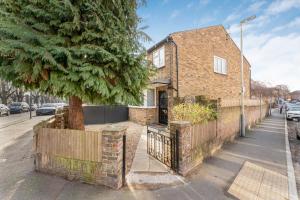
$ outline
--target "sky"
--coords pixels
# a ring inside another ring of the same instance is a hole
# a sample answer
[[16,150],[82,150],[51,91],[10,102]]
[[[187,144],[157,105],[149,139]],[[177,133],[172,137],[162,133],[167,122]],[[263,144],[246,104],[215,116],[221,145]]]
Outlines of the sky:
[[244,29],[244,52],[252,67],[252,79],[262,81],[271,86],[282,84],[286,84],[291,91],[296,90],[300,90],[300,0],[200,0],[148,0],[146,5],[138,8],[138,15],[143,19],[139,27],[148,26],[144,31],[151,37],[152,41],[144,44],[147,48],[158,42],[173,32],[222,24],[226,29],[238,46],[240,46],[240,30],[239,23],[242,19],[256,14],[256,19],[248,23]]

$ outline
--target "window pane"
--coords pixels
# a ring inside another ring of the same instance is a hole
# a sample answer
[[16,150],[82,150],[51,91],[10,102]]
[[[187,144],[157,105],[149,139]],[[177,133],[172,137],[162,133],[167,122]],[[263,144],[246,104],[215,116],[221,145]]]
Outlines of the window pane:
[[164,48],[163,46],[161,49],[160,47],[159,54],[159,59],[160,59],[159,63],[159,67],[161,67],[165,65],[165,57],[164,53],[165,55]]
[[160,63],[159,58],[159,51],[155,51],[153,54],[153,64],[157,67],[159,67],[159,61]]
[[222,70],[222,63],[220,58],[216,59],[218,60],[218,70],[217,70],[220,74]]
[[155,106],[155,90],[153,89],[148,89],[147,92],[147,106]]

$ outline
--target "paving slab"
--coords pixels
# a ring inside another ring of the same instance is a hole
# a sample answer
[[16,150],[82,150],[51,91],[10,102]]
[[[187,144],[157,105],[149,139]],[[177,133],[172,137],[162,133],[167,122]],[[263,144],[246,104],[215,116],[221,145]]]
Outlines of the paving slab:
[[260,166],[247,161],[246,161],[239,173],[230,187],[228,191],[229,193],[239,199],[248,200],[256,199],[259,200],[284,200],[288,199],[288,181],[287,177],[279,173]]

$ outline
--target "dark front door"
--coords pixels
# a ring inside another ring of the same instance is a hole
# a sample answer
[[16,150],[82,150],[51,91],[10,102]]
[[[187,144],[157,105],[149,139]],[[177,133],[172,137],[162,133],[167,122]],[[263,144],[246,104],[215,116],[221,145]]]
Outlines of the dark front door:
[[159,91],[159,123],[164,124],[168,124],[168,96],[166,91]]

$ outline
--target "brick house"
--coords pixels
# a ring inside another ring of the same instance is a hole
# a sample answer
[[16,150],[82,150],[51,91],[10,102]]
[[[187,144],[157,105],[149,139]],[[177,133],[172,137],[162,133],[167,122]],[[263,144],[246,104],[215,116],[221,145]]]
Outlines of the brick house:
[[[240,62],[241,64],[240,50],[226,31],[223,26],[219,25],[205,28],[176,32],[171,34],[156,44],[147,51],[149,58],[157,68],[157,72],[155,76],[151,78],[151,82],[148,89],[144,91],[144,104],[140,106],[129,106],[129,116],[130,120],[143,124],[157,123],[166,124],[172,119],[172,115],[171,111],[175,97],[197,96],[202,95],[209,99],[234,99],[236,100],[240,98],[240,86],[241,82],[240,71]],[[244,59],[245,98],[250,98],[250,94],[251,66],[245,57]]]

